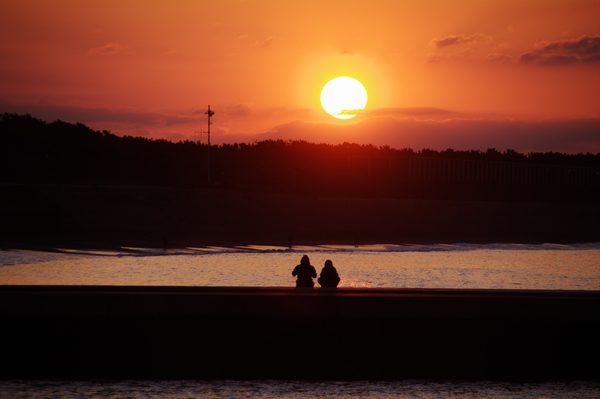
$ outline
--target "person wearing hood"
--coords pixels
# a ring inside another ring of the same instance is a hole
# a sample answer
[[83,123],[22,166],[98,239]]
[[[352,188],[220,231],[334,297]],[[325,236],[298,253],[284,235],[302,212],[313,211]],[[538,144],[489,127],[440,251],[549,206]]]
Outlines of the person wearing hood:
[[326,260],[326,261],[318,279],[318,283],[320,284],[322,288],[337,288],[340,281],[340,278],[335,267],[334,268],[333,264],[331,260]]
[[310,263],[309,257],[305,254],[301,259],[300,264],[295,267],[292,273],[293,276],[297,276],[296,284],[296,288],[310,288],[314,287],[314,283],[313,278],[317,278],[316,269]]

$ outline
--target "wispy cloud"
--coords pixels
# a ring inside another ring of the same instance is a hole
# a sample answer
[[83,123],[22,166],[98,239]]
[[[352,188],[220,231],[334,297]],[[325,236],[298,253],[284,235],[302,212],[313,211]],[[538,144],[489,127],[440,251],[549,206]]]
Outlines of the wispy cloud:
[[60,119],[70,122],[95,123],[100,122],[117,123],[142,126],[168,126],[181,125],[195,122],[201,119],[201,116],[189,114],[149,112],[131,109],[115,109],[96,107],[83,107],[64,105],[36,104],[16,104],[0,103],[0,112],[22,113],[29,113],[36,117],[51,121]]
[[280,125],[257,137],[256,140],[267,139],[303,140],[328,143],[353,142],[364,144],[387,145],[397,148],[411,147],[417,149],[427,148],[441,150],[448,148],[468,150],[494,148],[501,150],[512,149],[525,152],[532,151],[555,151],[571,153],[585,152],[600,153],[600,119],[541,120],[535,121],[484,118],[474,119],[453,118],[444,121],[405,119],[386,117],[368,119],[353,125],[344,126],[319,123],[294,122]]
[[430,44],[433,48],[428,57],[429,62],[449,62],[466,60],[477,61],[481,61],[485,59],[485,55],[491,52],[494,49],[490,46],[493,41],[492,37],[479,33],[472,34],[459,34],[446,36],[432,39]]
[[[503,118],[495,115],[467,114],[434,107],[405,107],[383,108],[363,111],[359,120],[352,124],[305,122],[311,120],[309,109],[262,108],[254,109],[248,104],[232,104],[216,106],[218,121],[215,127],[215,142],[251,142],[267,139],[302,140],[333,143],[354,142],[363,144],[386,145],[398,148],[404,147],[442,149],[485,149],[491,147],[523,151],[600,152],[600,118],[576,119],[527,120]],[[42,104],[12,105],[0,102],[0,112],[27,113],[48,121],[60,119],[70,122],[82,122],[96,129],[116,129],[113,133],[136,135],[141,134],[156,138],[198,140],[206,119],[203,109],[178,112],[150,112],[126,109],[91,108]],[[255,119],[274,127],[244,131],[239,127],[254,124]],[[281,119],[295,122],[281,123]]]
[[521,63],[526,64],[551,65],[586,64],[596,63],[600,66],[600,36],[584,36],[578,39],[561,41],[557,41],[546,43],[541,47],[532,50],[522,54],[519,59]]
[[[206,124],[206,108],[187,109],[159,112],[125,108],[90,107],[43,103],[13,103],[5,101],[0,101],[0,113],[29,114],[47,121],[61,120],[73,123],[83,123],[100,130],[109,130],[118,135],[137,135],[141,132],[149,137],[173,140],[179,138],[198,139],[200,133],[204,131]],[[304,108],[262,107],[257,108],[252,105],[241,103],[217,104],[210,108],[215,110],[215,125],[212,132],[217,133],[217,141],[230,141],[227,136],[234,133],[238,137],[249,136],[268,127],[285,121],[303,119],[309,119],[312,111]]]
[[271,48],[272,46],[278,39],[276,36],[270,36],[254,41],[253,46],[256,47],[260,48],[267,49]]
[[486,40],[490,38],[485,35],[478,33],[468,35],[463,34],[455,35],[451,35],[439,38],[432,39],[433,44],[438,48],[443,48],[460,45],[476,41]]
[[380,117],[384,116],[395,117],[408,117],[432,119],[437,119],[441,118],[445,119],[451,117],[457,117],[461,115],[460,113],[450,110],[432,107],[389,107],[387,108],[379,108],[365,111],[364,115],[368,117]]
[[600,65],[600,35],[588,35],[575,39],[544,42],[530,50],[520,53],[508,43],[497,43],[490,37],[480,33],[470,34],[459,34],[436,38],[431,41],[435,50],[429,55],[429,61],[435,62],[469,60],[476,62],[484,62],[496,64],[522,64],[550,66],[555,65],[591,64]]
[[504,53],[500,53],[495,52],[488,54],[486,57],[486,62],[488,62],[494,64],[508,64],[513,62],[514,58],[510,55]]
[[101,46],[90,48],[87,53],[88,55],[93,56],[109,56],[118,54],[123,52],[127,48],[123,44],[115,42],[110,42]]

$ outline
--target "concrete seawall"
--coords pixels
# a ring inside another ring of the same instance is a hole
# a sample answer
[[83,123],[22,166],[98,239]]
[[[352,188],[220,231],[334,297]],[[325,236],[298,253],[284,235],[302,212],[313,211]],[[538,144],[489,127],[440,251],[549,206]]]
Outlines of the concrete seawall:
[[600,353],[600,292],[571,291],[409,289],[377,289],[299,290],[290,288],[36,286],[0,286],[0,341],[4,346],[0,371],[3,378],[383,378],[600,379],[600,369],[597,365]]

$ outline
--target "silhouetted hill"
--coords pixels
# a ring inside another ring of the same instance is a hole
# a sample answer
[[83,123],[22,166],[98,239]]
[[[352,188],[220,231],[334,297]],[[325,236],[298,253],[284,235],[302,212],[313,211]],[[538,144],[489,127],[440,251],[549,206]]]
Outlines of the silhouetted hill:
[[[500,152],[494,149],[484,151],[444,151],[401,149],[344,143],[339,145],[313,144],[305,142],[264,141],[252,144],[227,144],[211,147],[211,185],[227,188],[287,193],[362,197],[445,198],[500,200],[587,200],[598,197],[600,185],[600,154],[522,153],[511,150]],[[138,137],[119,137],[107,131],[95,131],[82,124],[72,124],[60,121],[48,123],[27,115],[3,114],[0,119],[0,138],[4,154],[1,161],[0,177],[4,182],[27,183],[121,184],[195,188],[208,186],[207,146],[189,141],[175,143]]]

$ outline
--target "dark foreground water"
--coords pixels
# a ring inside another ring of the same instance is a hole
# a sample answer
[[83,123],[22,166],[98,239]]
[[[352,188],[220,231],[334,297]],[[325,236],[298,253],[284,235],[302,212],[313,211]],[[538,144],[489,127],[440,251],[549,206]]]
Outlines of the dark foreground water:
[[343,398],[351,397],[372,398],[505,398],[527,398],[546,399],[559,398],[596,399],[600,397],[600,382],[557,382],[535,383],[479,382],[387,381],[383,382],[361,381],[344,382],[326,381],[319,382],[309,381],[216,381],[208,382],[186,381],[63,382],[59,381],[0,381],[0,398],[26,398],[30,399],[43,398],[145,398],[183,399],[200,398]]

